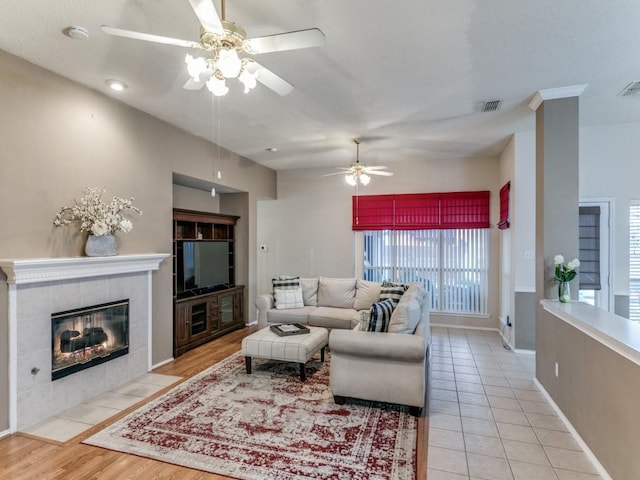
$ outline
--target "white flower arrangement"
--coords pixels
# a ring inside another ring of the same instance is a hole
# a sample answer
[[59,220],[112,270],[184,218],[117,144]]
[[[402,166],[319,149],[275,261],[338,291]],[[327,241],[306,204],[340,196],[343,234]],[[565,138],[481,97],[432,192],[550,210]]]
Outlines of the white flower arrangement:
[[87,187],[87,193],[81,198],[79,202],[74,199],[74,205],[70,207],[62,207],[56,215],[53,224],[58,227],[75,222],[80,222],[80,231],[89,233],[96,236],[111,235],[119,231],[126,233],[132,230],[134,224],[124,215],[131,211],[141,215],[141,211],[132,205],[134,198],[126,199],[114,196],[108,205],[102,199],[102,195],[107,190],[103,188]]
[[580,265],[580,261],[576,258],[570,261],[565,265],[564,264],[565,260],[563,256],[559,254],[554,256],[555,271],[555,275],[554,280],[561,282],[568,282],[574,279],[577,274],[577,269]]

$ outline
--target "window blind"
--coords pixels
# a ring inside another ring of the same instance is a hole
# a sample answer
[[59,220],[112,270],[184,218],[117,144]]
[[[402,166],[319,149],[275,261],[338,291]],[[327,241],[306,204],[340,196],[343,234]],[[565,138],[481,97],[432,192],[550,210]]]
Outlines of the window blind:
[[587,290],[601,290],[600,257],[600,206],[581,206],[579,209],[579,254],[580,266],[578,271],[579,277],[579,288]]
[[357,231],[388,230],[413,230],[479,228],[489,228],[490,196],[490,191],[476,191],[470,192],[429,193],[415,194],[354,196],[352,200],[352,230]]

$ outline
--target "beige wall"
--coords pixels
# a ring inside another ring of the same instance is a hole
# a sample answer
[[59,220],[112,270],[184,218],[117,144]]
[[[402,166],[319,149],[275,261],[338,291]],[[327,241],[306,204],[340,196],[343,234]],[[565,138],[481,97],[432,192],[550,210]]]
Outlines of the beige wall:
[[[267,245],[267,252],[258,251],[258,292],[263,293],[270,291],[272,277],[289,273],[304,276],[355,276],[355,263],[353,249],[353,234],[351,228],[352,198],[357,192],[355,188],[347,185],[342,175],[323,177],[330,169],[281,170],[278,174],[278,199],[258,202],[257,245]],[[374,177],[369,185],[358,190],[361,195],[376,194],[457,191],[466,190],[491,190],[491,222],[494,226],[498,220],[498,205],[500,182],[498,158],[481,158],[483,159],[438,161],[426,159],[415,163],[400,162],[387,165],[394,173],[394,177]],[[497,328],[499,261],[499,243],[498,230],[493,226],[490,235],[491,244],[490,259],[491,268],[489,281],[491,288],[489,307],[490,319],[464,318],[462,324]],[[459,317],[437,317],[437,323],[456,323]]]
[[[120,253],[172,252],[173,172],[211,181],[214,155],[216,170],[224,171],[222,184],[251,194],[251,199],[276,197],[276,172],[223,150],[219,159],[217,149],[209,143],[92,90],[85,88],[0,51],[0,223],[0,258],[61,257],[82,255],[83,239],[72,227],[55,228],[51,223],[57,210],[81,196],[86,186],[105,186],[108,195],[135,196],[135,205],[143,210],[143,215],[134,219],[133,232],[118,235]],[[172,358],[172,264],[166,259],[153,275],[153,363]],[[4,307],[0,313],[0,410],[0,432],[7,427],[7,342],[6,332],[7,315]],[[255,219],[248,218],[244,257],[255,256],[255,243],[249,241]],[[247,262],[245,279],[250,282],[255,276],[255,265]],[[199,93],[194,93],[193,101],[203,101]]]

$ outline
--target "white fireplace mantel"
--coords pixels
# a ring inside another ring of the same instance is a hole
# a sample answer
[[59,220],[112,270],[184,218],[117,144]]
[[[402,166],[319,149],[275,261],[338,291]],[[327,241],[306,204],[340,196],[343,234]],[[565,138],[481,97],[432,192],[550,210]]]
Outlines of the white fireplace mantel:
[[161,261],[169,255],[165,253],[153,253],[149,254],[142,254],[120,255],[108,257],[82,257],[60,258],[12,259],[6,259],[0,260],[0,268],[7,274],[7,284],[25,284],[112,275],[157,270]]

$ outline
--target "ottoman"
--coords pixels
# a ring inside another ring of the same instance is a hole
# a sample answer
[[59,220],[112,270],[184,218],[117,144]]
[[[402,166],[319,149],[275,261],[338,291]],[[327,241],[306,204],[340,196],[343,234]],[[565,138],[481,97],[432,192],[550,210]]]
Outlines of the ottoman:
[[271,331],[269,327],[264,328],[242,339],[242,352],[245,357],[246,370],[247,374],[251,374],[251,363],[253,357],[300,363],[300,380],[306,381],[305,363],[320,350],[321,356],[321,361],[324,361],[324,350],[328,343],[328,332],[324,327],[309,327],[310,333],[286,336],[280,336]]

